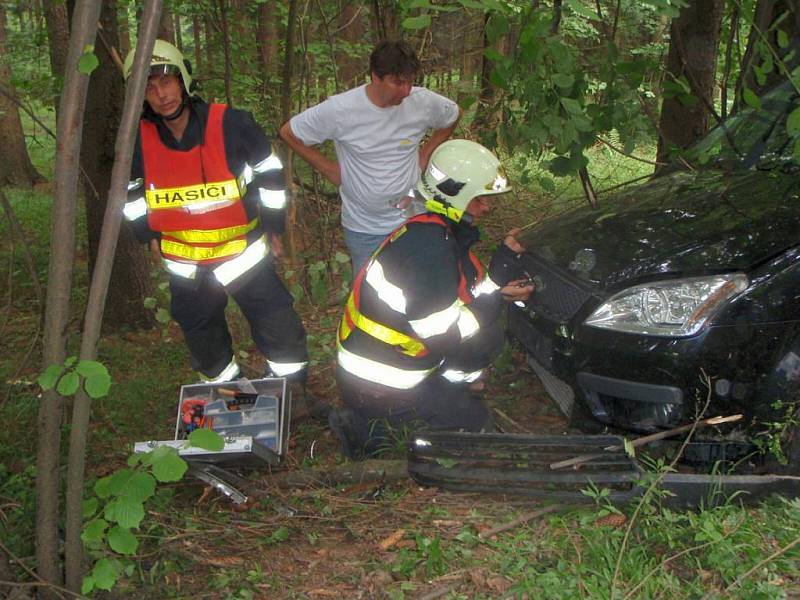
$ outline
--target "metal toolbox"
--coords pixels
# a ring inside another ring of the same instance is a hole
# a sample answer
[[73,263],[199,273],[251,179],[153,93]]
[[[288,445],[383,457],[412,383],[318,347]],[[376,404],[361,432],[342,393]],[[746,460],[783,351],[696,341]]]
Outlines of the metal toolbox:
[[[166,445],[175,447],[181,457],[194,466],[211,465],[224,468],[256,468],[268,465],[277,465],[286,452],[288,442],[291,404],[291,394],[286,378],[266,378],[252,380],[242,379],[221,383],[202,383],[182,386],[177,408],[174,439],[135,442],[134,452],[148,452],[159,446]],[[211,451],[187,446],[186,437],[196,427],[208,427],[224,436],[225,446],[221,451]]]

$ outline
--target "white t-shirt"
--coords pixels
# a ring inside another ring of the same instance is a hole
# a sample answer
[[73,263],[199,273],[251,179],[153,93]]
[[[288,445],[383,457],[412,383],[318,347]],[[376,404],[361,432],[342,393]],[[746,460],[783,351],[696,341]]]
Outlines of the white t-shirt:
[[341,171],[342,183],[339,190],[342,200],[342,223],[345,228],[361,233],[388,234],[405,220],[404,212],[394,206],[416,185],[420,175],[418,148],[420,142],[428,129],[443,129],[453,124],[460,113],[456,103],[425,88],[413,87],[410,94],[399,105],[381,108],[371,102],[366,93],[366,84],[332,97],[291,118],[290,125],[293,134],[308,146],[333,139]]

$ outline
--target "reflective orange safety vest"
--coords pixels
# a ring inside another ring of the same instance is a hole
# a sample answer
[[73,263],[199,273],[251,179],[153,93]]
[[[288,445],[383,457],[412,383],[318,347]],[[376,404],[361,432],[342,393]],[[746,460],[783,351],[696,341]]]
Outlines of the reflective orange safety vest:
[[[381,341],[394,347],[401,353],[414,357],[423,357],[429,352],[420,338],[392,329],[369,318],[360,311],[360,291],[366,272],[370,265],[384,248],[395,241],[407,231],[407,225],[413,223],[432,223],[451,229],[443,218],[438,215],[426,213],[413,217],[389,234],[372,256],[360,270],[354,281],[353,289],[348,298],[338,332],[339,343],[343,344],[352,332],[356,328]],[[459,298],[464,304],[468,304],[474,299],[459,261]],[[484,276],[484,269],[478,258],[470,249],[467,256],[477,271],[476,281],[481,281]]]
[[223,134],[223,119],[227,106],[211,103],[202,143],[187,151],[174,150],[165,146],[161,140],[155,123],[142,120],[140,126],[142,151],[144,163],[144,192],[148,210],[148,225],[152,230],[161,232],[161,253],[165,258],[186,263],[205,264],[219,263],[242,253],[248,245],[247,234],[258,226],[258,217],[249,221],[242,198],[245,192],[245,181],[232,174],[228,167]]

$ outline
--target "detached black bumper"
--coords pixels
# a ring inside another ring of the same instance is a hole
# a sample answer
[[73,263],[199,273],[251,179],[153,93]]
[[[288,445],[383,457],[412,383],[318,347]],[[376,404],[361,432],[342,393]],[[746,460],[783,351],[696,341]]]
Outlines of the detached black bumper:
[[[593,488],[610,490],[608,500],[622,505],[646,491],[640,484],[643,472],[637,462],[621,450],[607,451],[608,446],[622,447],[623,439],[615,436],[550,436],[448,432],[426,432],[412,437],[408,451],[408,474],[420,484],[448,490],[520,495],[573,504],[593,501],[581,491]],[[800,497],[800,478],[774,475],[747,476],[697,475],[671,473],[664,475],[660,487],[673,493],[662,496],[662,502],[674,508],[692,508],[722,504],[736,492],[738,501],[757,502],[775,493],[790,497]],[[585,454],[600,454],[599,458],[585,462],[577,469],[551,469],[551,463]]]

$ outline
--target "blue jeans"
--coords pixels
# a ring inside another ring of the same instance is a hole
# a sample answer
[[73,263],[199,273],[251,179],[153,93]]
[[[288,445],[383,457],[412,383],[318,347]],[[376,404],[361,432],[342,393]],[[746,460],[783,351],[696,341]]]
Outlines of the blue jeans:
[[345,240],[351,259],[354,279],[358,272],[384,240],[388,234],[372,234],[353,231],[345,228],[344,233]]

